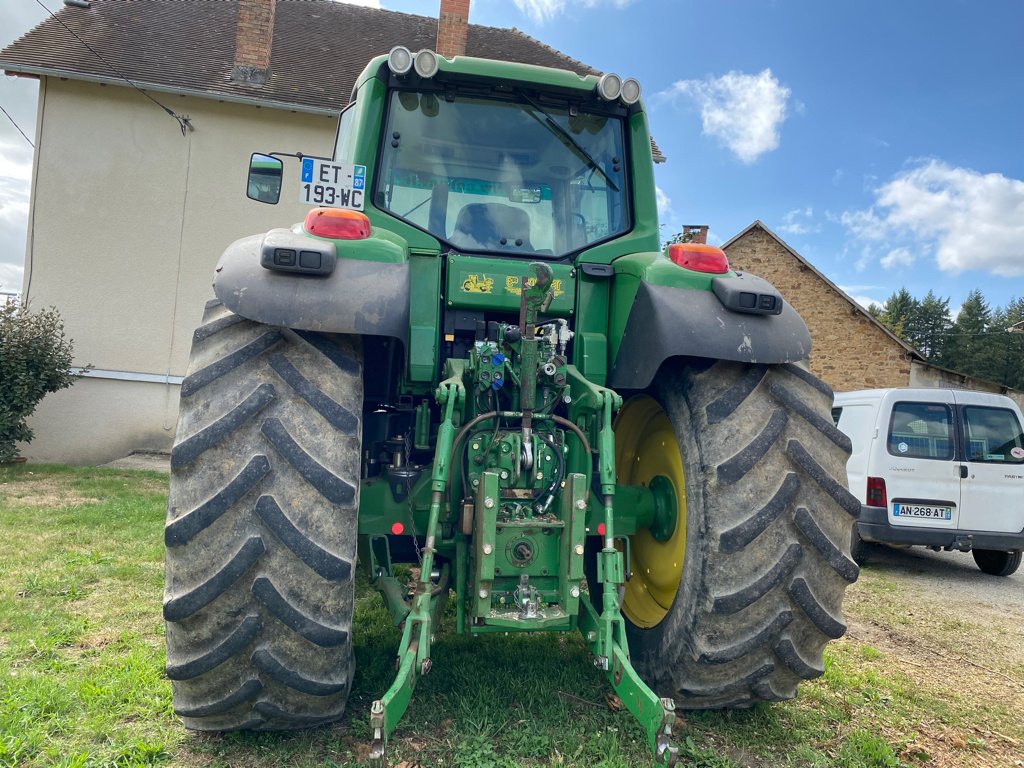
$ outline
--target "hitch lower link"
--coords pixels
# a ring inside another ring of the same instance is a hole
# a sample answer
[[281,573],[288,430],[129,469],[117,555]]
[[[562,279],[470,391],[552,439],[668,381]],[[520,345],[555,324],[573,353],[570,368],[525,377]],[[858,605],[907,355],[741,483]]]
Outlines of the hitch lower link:
[[430,652],[433,635],[434,607],[439,597],[432,595],[431,576],[441,511],[450,474],[450,461],[456,435],[453,415],[466,397],[460,374],[456,374],[440,384],[436,397],[444,409],[444,416],[439,427],[436,450],[431,479],[431,500],[420,574],[410,613],[405,620],[405,626],[398,652],[398,672],[395,680],[382,698],[371,704],[370,723],[373,733],[370,757],[376,763],[383,764],[387,740],[406,711],[419,676],[429,673],[432,664]]
[[[597,556],[597,579],[602,594],[602,609],[599,614],[588,599],[579,600],[578,627],[595,659],[595,665],[605,672],[614,690],[625,706],[644,727],[656,765],[674,766],[678,760],[678,748],[672,742],[672,726],[676,718],[673,699],[659,697],[641,679],[630,661],[624,623],[619,607],[619,588],[625,582],[623,556],[614,546],[613,503],[615,490],[614,443],[612,415],[621,401],[608,389],[602,393],[602,425],[599,436],[599,467],[604,517],[603,547]],[[385,750],[388,739],[407,709],[419,677],[428,673],[431,667],[430,653],[438,596],[432,594],[431,574],[440,517],[449,478],[454,450],[459,442],[454,421],[455,412],[466,396],[458,371],[441,384],[436,395],[445,412],[440,425],[431,479],[432,494],[420,575],[397,655],[398,674],[388,691],[371,705],[370,722],[373,734],[370,757],[378,765],[385,764]]]
[[578,626],[595,658],[595,665],[605,672],[616,694],[645,729],[657,765],[673,766],[678,762],[679,751],[672,741],[672,726],[675,721],[675,704],[671,698],[661,698],[642,680],[630,661],[624,623],[619,606],[619,588],[626,582],[623,555],[614,545],[614,495],[615,491],[614,442],[612,415],[621,401],[609,390],[602,393],[602,424],[599,435],[598,462],[604,514],[604,532],[602,549],[597,555],[597,582],[600,586],[602,608],[599,615],[590,600],[582,600]]

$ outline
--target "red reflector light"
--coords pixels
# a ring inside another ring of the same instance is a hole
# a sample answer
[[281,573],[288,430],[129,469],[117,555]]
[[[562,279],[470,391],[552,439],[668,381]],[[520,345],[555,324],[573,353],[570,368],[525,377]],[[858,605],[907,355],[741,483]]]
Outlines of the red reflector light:
[[391,529],[392,534],[397,535],[402,535],[405,529],[403,522],[396,522],[392,524]]
[[887,499],[887,493],[884,478],[874,477],[867,477],[867,484],[866,504],[869,506],[887,508],[888,504]]
[[328,208],[314,208],[307,214],[304,224],[305,231],[310,234],[325,238],[349,240],[367,239],[370,235],[370,222],[366,215],[358,211]]
[[606,531],[606,526],[603,522],[598,524],[597,528],[597,532],[599,536],[604,536]]
[[668,253],[670,260],[682,267],[695,271],[714,274],[723,274],[729,272],[729,265],[727,257],[724,251],[718,247],[694,243],[681,243],[669,245]]

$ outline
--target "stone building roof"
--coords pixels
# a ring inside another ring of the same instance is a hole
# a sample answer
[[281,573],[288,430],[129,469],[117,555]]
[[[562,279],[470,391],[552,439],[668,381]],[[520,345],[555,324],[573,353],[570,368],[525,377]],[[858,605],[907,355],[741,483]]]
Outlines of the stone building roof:
[[[237,0],[93,0],[88,7],[62,7],[57,13],[0,51],[0,67],[10,73],[53,76],[124,85],[123,75],[140,88],[322,113],[337,113],[347,104],[356,78],[370,58],[388,52],[394,45],[404,45],[413,51],[435,47],[438,18],[363,7],[327,0],[277,0],[269,77],[263,86],[248,85],[232,81]],[[466,55],[564,69],[584,75],[597,71],[515,29],[468,25]]]
[[859,304],[770,229],[758,219],[721,246],[724,251],[732,245],[754,230],[759,229],[773,239],[801,265],[826,284],[839,296],[849,304],[852,312],[859,313],[880,330],[894,342],[904,349],[910,359],[926,362],[926,358],[916,349],[897,336],[893,332]]

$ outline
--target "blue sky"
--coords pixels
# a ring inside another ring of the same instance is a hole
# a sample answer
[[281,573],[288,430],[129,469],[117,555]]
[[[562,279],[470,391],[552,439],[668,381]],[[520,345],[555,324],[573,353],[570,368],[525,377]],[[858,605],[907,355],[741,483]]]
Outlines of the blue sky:
[[[709,224],[712,242],[724,242],[758,218],[861,303],[883,300],[901,285],[920,297],[930,289],[947,298],[954,313],[972,288],[980,288],[993,305],[1024,296],[1024,62],[1021,52],[1024,5],[1017,1],[974,3],[946,0],[814,2],[810,0],[691,2],[668,0],[472,0],[471,23],[517,28],[593,67],[641,80],[654,136],[670,160],[656,171],[666,237],[685,224]],[[4,116],[0,119],[0,291],[19,283],[32,150]],[[0,78],[0,103],[31,137],[35,126],[35,83]],[[5,44],[42,19],[44,12],[34,0],[4,0],[0,9],[0,44]],[[361,4],[426,15],[437,14],[438,0],[364,0]],[[56,11],[58,0],[43,0]]]

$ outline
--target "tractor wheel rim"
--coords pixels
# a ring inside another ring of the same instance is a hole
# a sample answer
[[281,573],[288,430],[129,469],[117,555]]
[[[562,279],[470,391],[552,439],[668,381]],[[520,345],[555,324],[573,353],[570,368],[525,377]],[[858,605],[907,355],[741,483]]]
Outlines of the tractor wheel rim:
[[679,588],[686,548],[686,516],[685,477],[677,439],[671,421],[659,403],[649,396],[639,396],[628,401],[621,410],[615,422],[616,467],[619,483],[648,486],[657,477],[665,478],[670,482],[677,501],[677,520],[671,535],[663,541],[657,540],[648,529],[642,529],[628,539],[631,576],[626,582],[622,606],[623,613],[636,625],[643,628],[654,627],[664,619],[673,603]]

